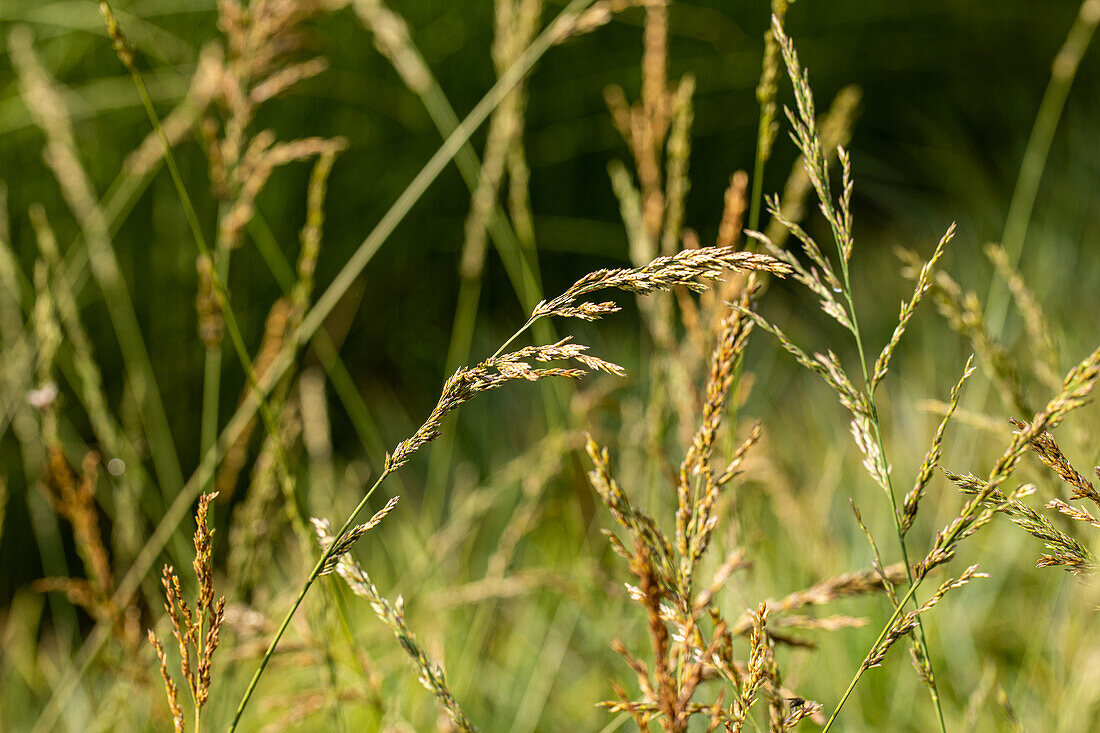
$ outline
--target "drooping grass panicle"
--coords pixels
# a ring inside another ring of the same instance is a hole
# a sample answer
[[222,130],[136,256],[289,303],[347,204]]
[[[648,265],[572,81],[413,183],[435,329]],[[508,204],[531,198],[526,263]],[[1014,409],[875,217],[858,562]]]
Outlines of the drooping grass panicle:
[[[400,496],[393,496],[384,507],[374,514],[368,522],[355,526],[338,541],[334,543],[328,558],[321,571],[321,575],[329,574],[336,570],[339,562],[352,548],[361,537],[380,523],[382,519],[394,509]],[[320,535],[322,530],[318,528],[319,520],[313,519],[314,531]],[[326,531],[329,525],[325,525]]]
[[[1091,482],[1075,469],[1059,448],[1052,434],[1048,431],[1043,431],[1030,440],[1029,445],[1043,464],[1055,472],[1072,489],[1072,498],[1077,499],[1087,498],[1100,507],[1100,494]],[[1024,430],[1028,428],[1027,424],[1015,418],[1010,418],[1013,425],[1019,430]]]
[[[777,616],[808,607],[827,605],[842,599],[877,593],[882,590],[884,581],[892,585],[898,585],[906,580],[906,572],[902,563],[895,563],[881,569],[873,568],[843,574],[820,581],[807,588],[796,591],[780,599],[768,599],[767,604],[771,614]],[[752,622],[749,614],[742,614],[729,628],[734,635],[743,635],[751,629]]]
[[[1058,529],[1047,519],[1020,500],[1036,492],[1033,485],[1023,485],[1007,495],[996,489],[989,491],[985,506],[1005,514],[1012,522],[1037,539],[1043,542],[1048,552],[1040,557],[1036,567],[1064,566],[1067,571],[1077,574],[1091,571],[1095,566],[1095,560],[1091,552],[1080,542]],[[965,493],[973,495],[985,489],[985,482],[972,474],[960,475],[945,471],[945,475]]]
[[[412,455],[424,445],[438,437],[443,418],[476,395],[499,388],[509,382],[517,380],[535,381],[550,377],[579,378],[592,370],[623,377],[626,373],[617,365],[586,354],[587,346],[574,343],[567,337],[554,344],[524,347],[513,352],[493,357],[473,367],[462,367],[446,381],[438,403],[427,419],[414,435],[402,442],[387,456],[383,473],[391,473],[405,464]],[[573,361],[577,366],[570,368],[548,367],[532,367],[531,362]]]
[[618,289],[641,295],[670,290],[679,285],[700,293],[708,287],[704,280],[716,281],[723,278],[726,272],[765,271],[782,277],[792,272],[790,266],[769,256],[736,250],[725,247],[704,247],[696,249],[683,250],[673,255],[659,257],[643,267],[598,270],[582,278],[555,299],[538,303],[532,314],[532,319],[545,316],[574,317],[592,321],[619,309],[613,302],[596,303],[576,301],[584,296],[602,289]]
[[[403,599],[399,596],[394,604],[382,596],[362,566],[345,550],[339,557],[335,565],[335,570],[355,594],[367,600],[375,614],[390,628],[402,648],[410,658],[417,672],[417,678],[424,687],[434,695],[458,730],[473,731],[477,730],[456,701],[448,685],[443,667],[429,656],[410,629],[405,618]],[[323,553],[332,556],[339,550],[332,545],[341,541],[333,531],[328,520],[313,518],[312,523]]]
[[[686,251],[672,256],[658,258],[644,267],[597,271],[580,280],[562,296],[536,306],[527,322],[508,339],[492,357],[473,367],[461,367],[445,384],[439,401],[420,428],[386,455],[382,471],[335,536],[335,543],[327,547],[318,560],[268,647],[238,707],[233,726],[237,723],[290,620],[327,563],[332,549],[352,528],[353,522],[385,478],[405,464],[416,451],[439,436],[444,417],[475,396],[516,380],[535,381],[549,377],[579,378],[591,370],[621,376],[624,370],[617,365],[586,354],[587,346],[571,343],[568,337],[554,344],[525,347],[505,354],[505,349],[541,317],[555,315],[588,316],[590,320],[618,309],[613,303],[592,304],[594,310],[582,311],[574,305],[577,298],[598,289],[612,287],[644,295],[683,284],[698,292],[707,286],[699,280],[718,280],[726,270],[749,270],[766,269],[782,275],[788,271],[787,266],[768,256],[711,247]],[[573,361],[572,367],[534,367],[530,362]],[[672,568],[671,549],[668,545],[668,566]]]

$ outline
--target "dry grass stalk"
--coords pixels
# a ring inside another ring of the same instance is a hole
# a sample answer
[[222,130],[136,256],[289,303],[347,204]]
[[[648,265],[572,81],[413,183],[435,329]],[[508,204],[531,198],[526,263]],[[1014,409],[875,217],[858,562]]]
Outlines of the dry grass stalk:
[[[625,372],[617,365],[586,354],[588,347],[570,342],[568,337],[552,345],[524,347],[513,352],[493,357],[473,367],[463,367],[448,379],[436,407],[414,435],[398,444],[392,453],[387,454],[383,470],[383,475],[391,473],[406,463],[412,455],[424,445],[438,437],[443,418],[462,404],[479,394],[496,389],[509,382],[517,380],[536,381],[550,377],[579,378],[592,370],[625,377]],[[544,368],[531,366],[531,362],[574,361],[573,368],[548,367]]]
[[[195,558],[192,564],[198,581],[198,592],[193,609],[184,599],[180,580],[170,565],[165,565],[162,572],[162,583],[165,593],[165,608],[172,625],[172,633],[179,648],[181,672],[191,696],[194,708],[194,727],[197,732],[201,724],[201,711],[209,699],[214,654],[219,644],[221,628],[225,617],[225,596],[214,601],[212,546],[213,529],[208,522],[209,509],[216,494],[204,494],[200,499],[196,514],[196,529],[194,535]],[[163,648],[153,630],[148,629],[148,640],[156,651],[176,731],[180,732],[185,729],[183,713],[178,697],[177,687],[167,669],[167,659]]]
[[629,106],[621,87],[608,87],[605,91],[605,98],[615,124],[633,155],[641,191],[641,227],[636,233],[641,239],[633,245],[641,261],[652,259],[657,253],[666,207],[661,171],[661,157],[672,116],[673,104],[667,81],[667,42],[668,14],[667,0],[648,0],[645,4],[645,16],[643,29],[642,96],[638,103]]
[[128,655],[133,654],[140,644],[139,609],[135,606],[123,610],[112,600],[116,586],[109,554],[105,544],[95,500],[95,493],[98,476],[99,456],[94,452],[85,453],[80,476],[75,475],[58,442],[49,445],[47,463],[38,486],[57,513],[71,523],[76,549],[88,574],[88,578],[45,578],[34,583],[38,591],[64,593],[73,603],[85,609],[93,618],[110,624],[114,634]]

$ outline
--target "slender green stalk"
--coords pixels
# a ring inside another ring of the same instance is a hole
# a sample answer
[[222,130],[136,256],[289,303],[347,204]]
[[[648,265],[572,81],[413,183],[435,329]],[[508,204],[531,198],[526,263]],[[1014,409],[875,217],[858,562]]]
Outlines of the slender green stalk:
[[[871,649],[877,647],[883,640],[901,614],[905,606],[914,596],[917,589],[924,578],[917,578],[915,583],[911,584],[907,591],[900,599],[893,613],[881,631]],[[866,670],[861,664],[828,720],[821,733],[828,733],[843,707]]]
[[[1080,64],[1090,45],[1100,19],[1100,0],[1084,0],[1061,48],[1053,60],[1051,74],[1025,149],[1012,198],[1009,207],[1001,242],[1011,265],[1017,266],[1022,253],[1040,183],[1055,133]],[[998,336],[1002,330],[1008,313],[1009,297],[1006,287],[1002,286],[999,279],[993,278],[986,300],[986,322],[992,335]]]
[[757,148],[752,179],[753,180],[748,225],[748,230],[759,230],[759,225],[762,205],[763,191],[763,179],[767,159],[762,142],[762,131],[758,134],[757,143]]
[[319,576],[325,564],[338,546],[340,538],[343,538],[352,527],[355,521],[367,504],[372,495],[389,473],[383,472],[367,492],[336,535],[334,540],[321,555],[299,592],[292,606],[276,631],[237,707],[229,729],[230,733],[235,730],[242,715],[263,673],[286,629],[310,588]]
[[[755,231],[759,229],[763,195],[763,181],[766,164],[770,157],[777,132],[777,106],[776,101],[778,89],[777,81],[780,65],[780,48],[769,27],[764,36],[764,52],[761,69],[761,75],[756,91],[756,96],[760,109],[748,223],[748,229]],[[772,0],[771,9],[774,16],[782,23],[790,4],[790,0]]]
[[[205,350],[200,430],[200,452],[206,452],[217,438],[220,395],[222,352],[220,338],[217,343],[209,345]],[[229,249],[219,236],[212,265],[215,269],[218,277],[223,283],[228,281],[230,260]],[[214,478],[212,474],[201,483],[208,484]]]
[[[905,601],[898,604],[894,615],[900,613],[908,599],[914,595],[916,586],[909,560],[882,434],[879,416],[874,397],[875,382],[868,371],[867,360],[850,280],[849,258],[852,250],[850,203],[851,190],[850,167],[846,153],[838,148],[843,167],[843,189],[838,210],[832,194],[827,160],[824,156],[815,122],[813,98],[806,73],[799,62],[793,44],[783,31],[781,17],[773,13],[772,21],[775,38],[782,52],[796,96],[799,121],[794,121],[796,142],[803,154],[824,214],[829,224],[840,264],[842,281],[836,284],[834,275],[832,288],[842,292],[847,303],[847,314],[856,345],[865,385],[863,396],[869,408],[867,417],[881,466],[874,469],[876,474],[883,474],[877,480],[888,494],[895,531],[909,586]],[[928,673],[927,685],[937,716],[940,732],[947,733],[941,702],[923,627],[922,620],[918,614],[915,644],[923,654]],[[863,450],[870,457],[870,450]]]
[[[129,289],[123,277],[104,214],[98,207],[97,197],[74,150],[58,136],[67,137],[57,126],[68,126],[67,117],[49,122],[42,120],[48,144],[56,143],[79,175],[59,177],[63,191],[77,219],[84,239],[88,268],[104,295],[104,301],[124,360],[127,376],[132,386],[159,483],[160,492],[165,501],[177,492],[183,481],[181,468],[162,399],[159,393],[149,353],[142,335]],[[32,91],[34,95],[52,95],[52,83],[34,57],[30,39],[25,34],[26,29],[16,28],[9,38],[13,58],[23,74],[29,73],[43,88]]]
[[[889,465],[886,454],[877,407],[871,387],[871,378],[869,373],[857,315],[852,296],[848,264],[841,251],[840,260],[846,301],[847,301],[862,372],[866,386],[866,394],[871,410],[871,422],[876,445],[885,465]],[[905,566],[907,581],[911,590],[915,593],[915,584],[895,495],[891,473],[886,470],[887,492],[891,508],[891,515],[902,559]],[[928,690],[935,709],[940,730],[946,733],[946,725],[934,673],[929,676]],[[932,660],[928,647],[922,618],[917,616],[917,642],[922,649],[930,671],[932,668]],[[895,615],[905,606],[905,600],[899,602]],[[912,602],[917,605],[915,597]]]
[[[200,255],[212,263],[211,279],[222,317],[234,348],[248,381],[256,396],[259,413],[275,445],[276,459],[281,469],[280,479],[288,499],[288,509],[293,519],[297,517],[300,531],[304,525],[293,501],[293,491],[285,445],[264,391],[260,386],[256,372],[229,300],[228,292],[220,272],[223,268],[228,272],[228,251],[223,252],[223,264],[215,260],[203,234],[199,221],[176,163],[172,147],[155,110],[147,88],[133,61],[131,52],[107,0],[101,0],[101,7],[118,56],[132,76],[149,119],[164,149],[164,158]],[[209,394],[204,394],[204,435],[207,420],[214,421],[216,433],[217,403],[220,380],[220,350],[214,349],[208,355],[216,351],[217,357],[207,359],[207,376],[214,371],[219,372],[204,386],[209,387]],[[219,241],[219,250],[227,250]],[[207,407],[212,408],[211,413],[206,412]],[[200,485],[207,483],[200,478]]]

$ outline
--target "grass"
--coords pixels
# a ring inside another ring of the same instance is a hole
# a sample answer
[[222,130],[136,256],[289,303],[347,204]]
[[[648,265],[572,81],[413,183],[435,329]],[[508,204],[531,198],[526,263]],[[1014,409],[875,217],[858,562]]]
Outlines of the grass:
[[[927,174],[897,153],[919,127],[878,100],[907,88],[889,68],[865,75],[880,47],[905,57],[906,39],[891,36],[895,11],[832,18],[869,34],[869,59],[856,58],[811,7],[779,1],[740,11],[659,2],[499,0],[490,7],[401,7],[361,0],[347,6],[267,2],[196,9],[175,25],[156,2],[108,7],[102,25],[57,6],[5,9],[13,83],[4,91],[6,171],[0,222],[0,337],[5,358],[0,393],[0,546],[6,555],[2,717],[10,729],[603,730],[1093,730],[1100,712],[1094,681],[1095,527],[1096,410],[1088,401],[1100,371],[1094,333],[1077,316],[1100,308],[1086,237],[1097,222],[1088,201],[1089,48],[1100,10],[1091,0],[1027,25],[1032,42],[1056,58],[1046,94],[1020,123],[999,144],[994,186],[966,188],[980,157]],[[736,70],[739,110],[714,101]],[[806,66],[833,103],[819,115]],[[362,110],[338,79],[374,94]],[[575,241],[561,247],[552,232],[566,223]],[[940,58],[946,74],[970,71]]]

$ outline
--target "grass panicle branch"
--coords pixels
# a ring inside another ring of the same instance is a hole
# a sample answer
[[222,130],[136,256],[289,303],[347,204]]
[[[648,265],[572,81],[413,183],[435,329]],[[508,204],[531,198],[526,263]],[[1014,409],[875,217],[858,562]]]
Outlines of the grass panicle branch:
[[[428,655],[409,628],[404,616],[404,603],[400,596],[392,603],[382,596],[366,572],[349,553],[350,545],[346,535],[344,540],[338,540],[327,520],[313,518],[312,523],[323,553],[329,555],[333,569],[355,594],[367,600],[375,614],[393,631],[395,637],[416,668],[418,679],[425,688],[434,695],[458,730],[471,732],[477,730],[456,701],[448,685],[443,667]],[[396,502],[395,498],[369,522],[363,525],[359,537],[379,522]]]
[[[439,436],[443,418],[473,397],[517,380],[534,381],[550,377],[578,378],[593,370],[620,376],[624,374],[621,367],[585,353],[587,347],[573,343],[567,338],[554,344],[527,347],[502,355],[505,349],[541,317],[561,314],[545,302],[537,306],[525,324],[508,339],[493,356],[476,366],[462,368],[446,381],[439,402],[418,430],[387,453],[381,473],[334,536],[332,543],[324,550],[301,588],[295,601],[275,633],[238,706],[231,729],[235,728],[285,630],[311,587],[327,566],[336,549],[341,548],[356,519],[383,481],[407,462],[416,451]],[[697,291],[703,287],[696,281],[700,278],[720,279],[724,269],[735,270],[770,269],[781,275],[787,269],[769,256],[730,252],[723,248],[705,248],[709,251],[694,250],[695,258],[664,257],[640,268],[598,271],[587,276],[552,302],[571,309],[577,298],[598,289],[615,288],[643,294],[668,288],[689,281]],[[530,362],[573,361],[574,367],[533,367]],[[605,308],[600,313],[614,312]]]
[[[913,598],[917,589],[931,570],[954,557],[958,543],[990,522],[997,508],[986,505],[992,494],[1011,477],[1018,466],[1030,442],[1044,432],[1055,427],[1071,412],[1083,406],[1088,400],[1100,376],[1100,346],[1070,370],[1065,377],[1061,388],[1029,424],[1015,433],[1009,445],[994,464],[987,478],[981,482],[977,491],[950,523],[937,533],[927,555],[915,566],[915,580],[900,600],[899,604],[872,646],[872,650],[878,649],[902,614],[903,606]],[[866,669],[862,664],[855,674],[823,729],[823,733],[831,729]]]

